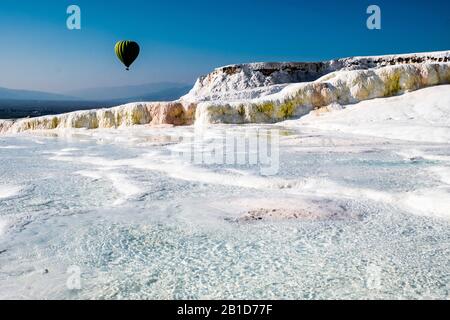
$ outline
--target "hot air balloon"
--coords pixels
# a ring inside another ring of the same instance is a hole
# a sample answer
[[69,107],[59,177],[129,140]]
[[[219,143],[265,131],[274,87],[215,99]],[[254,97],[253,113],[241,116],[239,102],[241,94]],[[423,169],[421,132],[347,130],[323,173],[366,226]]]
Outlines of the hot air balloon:
[[120,41],[116,43],[115,48],[115,52],[117,56],[120,60],[126,67],[126,70],[129,70],[130,65],[135,61],[138,56],[140,51],[140,47],[139,46],[136,42],[132,41]]

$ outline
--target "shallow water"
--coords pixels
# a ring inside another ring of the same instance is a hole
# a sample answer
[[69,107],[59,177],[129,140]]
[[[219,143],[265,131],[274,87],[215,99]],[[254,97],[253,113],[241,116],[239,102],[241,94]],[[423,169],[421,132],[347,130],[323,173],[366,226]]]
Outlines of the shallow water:
[[[128,298],[180,299],[215,298],[290,299],[449,298],[450,216],[450,150],[449,145],[414,144],[400,141],[360,137],[302,129],[296,130],[273,126],[217,126],[206,132],[206,140],[190,142],[179,138],[196,135],[193,127],[77,131],[0,137],[0,298],[84,298],[105,299]],[[261,176],[260,165],[249,164],[196,163],[174,154],[194,146],[207,149],[203,142],[216,143],[227,134],[241,136],[255,129],[280,129],[279,169],[275,175]],[[238,218],[253,209],[303,210],[306,206],[313,215],[294,219],[266,219],[255,221],[242,221]]]

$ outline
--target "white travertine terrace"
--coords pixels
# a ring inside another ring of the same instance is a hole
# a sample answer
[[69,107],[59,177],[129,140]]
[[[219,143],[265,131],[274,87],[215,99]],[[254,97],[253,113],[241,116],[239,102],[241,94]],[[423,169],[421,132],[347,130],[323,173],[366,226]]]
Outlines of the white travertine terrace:
[[190,92],[181,99],[194,102],[205,101],[246,99],[255,98],[280,91],[288,84],[314,81],[327,74],[337,71],[346,71],[375,69],[395,65],[450,62],[450,51],[442,51],[442,52],[364,57],[353,57],[321,62],[309,62],[255,63],[231,65],[218,68],[211,73],[199,78]]
[[356,103],[362,101],[377,98],[388,97],[430,86],[450,83],[450,63],[428,63],[424,64],[414,64],[391,66],[368,70],[338,71],[329,74],[313,82],[293,84],[289,85],[279,92],[271,95],[247,100],[239,100],[230,102],[224,101],[210,101],[198,103],[196,110],[196,121],[203,124],[212,123],[244,123],[275,122],[304,115],[315,109],[335,103],[343,105]]
[[0,121],[0,133],[12,133],[33,130],[42,130],[72,128],[94,129],[147,124],[152,125],[165,124],[182,125],[196,123],[200,124],[221,123],[252,123],[275,122],[304,115],[312,110],[336,103],[345,105],[375,98],[388,97],[431,86],[450,83],[450,51],[430,53],[349,58],[317,63],[256,63],[226,66],[215,70],[211,73],[198,79],[192,90],[185,96],[174,102],[137,102],[111,108],[79,111],[59,115]]

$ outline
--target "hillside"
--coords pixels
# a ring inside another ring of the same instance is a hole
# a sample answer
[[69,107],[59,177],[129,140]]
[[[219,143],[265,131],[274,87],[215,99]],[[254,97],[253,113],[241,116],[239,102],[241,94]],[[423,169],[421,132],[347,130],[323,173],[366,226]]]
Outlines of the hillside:
[[314,110],[333,104],[348,105],[371,99],[390,97],[427,87],[450,83],[450,51],[429,53],[348,58],[316,63],[255,63],[222,67],[205,76],[201,76],[188,94],[173,102],[147,102],[131,103],[109,109],[99,109],[14,121],[3,121],[0,131],[19,132],[28,130],[66,128],[85,128],[89,129],[148,124],[168,124],[181,125],[186,124],[239,123],[271,123],[303,116]]

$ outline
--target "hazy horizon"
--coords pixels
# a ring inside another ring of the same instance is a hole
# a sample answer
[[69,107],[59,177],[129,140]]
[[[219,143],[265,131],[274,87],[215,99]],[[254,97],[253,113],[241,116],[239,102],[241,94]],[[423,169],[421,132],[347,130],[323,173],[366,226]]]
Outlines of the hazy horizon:
[[101,85],[93,87],[69,88],[70,89],[57,92],[48,90],[41,90],[25,88],[15,88],[0,86],[0,89],[4,89],[18,91],[31,91],[48,93],[52,94],[69,96],[73,92],[88,90],[94,90],[110,88],[138,87],[147,85],[166,84],[168,85],[171,84],[175,86],[187,86],[194,85],[194,83],[180,82],[161,81],[161,82],[156,81],[152,82],[131,84],[116,85],[106,86],[101,86]]

